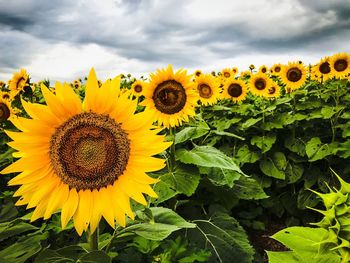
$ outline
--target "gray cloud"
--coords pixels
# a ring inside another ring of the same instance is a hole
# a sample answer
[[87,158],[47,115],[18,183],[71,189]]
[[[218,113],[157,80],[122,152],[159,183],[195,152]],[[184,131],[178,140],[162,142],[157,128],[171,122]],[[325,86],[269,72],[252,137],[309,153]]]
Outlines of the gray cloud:
[[110,0],[102,2],[97,0],[81,1],[59,0],[24,0],[10,1],[0,0],[0,74],[31,63],[36,55],[50,51],[58,43],[66,43],[70,46],[80,47],[90,44],[95,44],[103,48],[113,56],[138,63],[142,69],[147,68],[147,63],[153,66],[171,63],[176,66],[189,67],[199,67],[229,58],[237,58],[246,54],[286,54],[293,53],[322,55],[340,51],[350,51],[350,47],[346,44],[350,39],[350,2],[346,0],[325,1],[315,0],[306,1],[298,0],[265,1],[255,0],[245,4],[219,0],[213,6],[210,2],[194,0],[188,1],[128,0]]

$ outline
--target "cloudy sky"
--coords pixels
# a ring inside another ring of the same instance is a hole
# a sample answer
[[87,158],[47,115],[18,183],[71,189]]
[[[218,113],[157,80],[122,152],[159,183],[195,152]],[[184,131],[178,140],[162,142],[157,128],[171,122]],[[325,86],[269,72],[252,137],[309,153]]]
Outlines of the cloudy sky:
[[256,65],[266,64],[271,65],[276,62],[285,63],[289,60],[302,60],[308,63],[316,62],[320,57],[338,52],[350,52],[350,0],[256,0],[242,1],[220,0],[77,0],[0,0],[0,80],[8,80],[14,71],[22,67],[26,68],[34,81],[46,78],[71,81],[78,77],[85,76],[91,67],[95,67],[100,78],[112,77],[120,73],[130,73],[137,76],[151,72],[170,63],[176,68],[184,67],[192,71],[199,68],[208,71],[237,66],[242,70],[252,63]]

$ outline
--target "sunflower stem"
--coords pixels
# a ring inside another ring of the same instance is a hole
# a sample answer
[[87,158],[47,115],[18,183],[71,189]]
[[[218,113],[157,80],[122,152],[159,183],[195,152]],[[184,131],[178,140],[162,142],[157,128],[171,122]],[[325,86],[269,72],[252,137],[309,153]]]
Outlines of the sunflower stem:
[[88,236],[88,241],[90,248],[91,251],[96,250],[98,250],[98,226],[95,231],[92,233],[89,231],[87,232]]
[[169,131],[170,135],[173,142],[170,148],[170,152],[169,163],[170,172],[173,172],[175,167],[175,128],[171,127],[170,126]]

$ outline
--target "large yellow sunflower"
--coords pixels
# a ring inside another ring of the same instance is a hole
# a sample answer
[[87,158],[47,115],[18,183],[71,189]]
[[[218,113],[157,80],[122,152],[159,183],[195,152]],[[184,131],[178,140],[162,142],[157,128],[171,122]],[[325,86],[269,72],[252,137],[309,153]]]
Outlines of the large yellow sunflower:
[[196,78],[195,83],[199,95],[199,99],[203,105],[212,105],[216,103],[220,94],[220,83],[216,81],[216,79],[210,74],[203,74]]
[[132,95],[136,96],[137,97],[141,96],[142,94],[143,96],[143,91],[145,90],[146,86],[147,86],[145,82],[140,80],[136,80],[132,85],[131,87],[131,91]]
[[343,78],[349,74],[350,72],[350,55],[347,53],[339,53],[330,57],[329,61],[331,72],[330,74],[335,77],[338,78]]
[[266,95],[268,91],[268,86],[269,86],[271,81],[269,77],[266,74],[262,73],[258,73],[253,75],[252,75],[250,79],[250,90],[252,94],[259,96],[266,96]]
[[311,75],[312,79],[316,79],[319,81],[325,81],[331,78],[332,77],[331,70],[329,62],[329,57],[323,57],[320,62],[315,65],[311,68]]
[[136,100],[130,100],[128,94],[120,95],[120,79],[107,80],[99,89],[95,71],[91,69],[86,86],[86,94],[83,104],[78,96],[68,84],[56,83],[56,96],[47,87],[42,84],[41,89],[47,105],[38,104],[22,101],[23,107],[33,119],[21,118],[12,121],[15,126],[23,132],[6,132],[13,141],[8,144],[19,152],[14,155],[21,158],[1,171],[5,174],[20,172],[16,177],[9,181],[9,185],[21,185],[13,196],[21,196],[16,205],[27,205],[27,209],[36,207],[31,218],[32,222],[40,217],[48,218],[56,211],[61,210],[61,220],[63,229],[72,217],[75,228],[79,235],[90,227],[90,232],[94,232],[102,217],[114,228],[115,222],[124,227],[126,223],[125,214],[133,219],[134,215],[130,207],[130,198],[144,205],[147,204],[143,194],[147,194],[153,197],[158,197],[149,185],[158,182],[145,173],[155,171],[164,167],[164,160],[152,156],[163,151],[169,146],[170,142],[163,142],[164,137],[156,134],[160,131],[152,128],[152,122],[148,112],[134,114],[136,107]]
[[187,75],[187,71],[181,69],[176,72],[174,72],[170,64],[166,69],[158,69],[156,73],[151,73],[149,85],[147,89],[144,93],[145,99],[140,105],[146,106],[146,110],[154,114],[154,119],[158,121],[158,125],[164,126],[168,128],[177,126],[182,124],[183,121],[189,121],[189,117],[194,116],[195,114],[195,107],[197,104],[198,96],[192,80],[191,82],[191,75]]
[[9,80],[9,89],[17,93],[16,94],[16,95],[20,92],[28,85],[29,81],[29,76],[26,71],[25,69],[20,69],[20,71],[19,72],[15,72],[11,80]]
[[243,80],[231,78],[225,82],[223,89],[222,95],[222,99],[223,98],[231,99],[234,102],[239,102],[245,99],[247,95],[247,87]]
[[304,65],[299,61],[300,62],[289,62],[288,65],[283,66],[282,70],[280,75],[279,75],[282,81],[286,86],[286,92],[290,92],[294,90],[298,89],[305,83],[307,75],[307,71]]

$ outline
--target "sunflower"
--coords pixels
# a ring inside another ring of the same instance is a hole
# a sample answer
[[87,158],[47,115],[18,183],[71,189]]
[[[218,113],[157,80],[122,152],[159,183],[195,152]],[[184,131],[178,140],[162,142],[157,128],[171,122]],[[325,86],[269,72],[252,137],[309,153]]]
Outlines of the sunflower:
[[6,84],[6,83],[0,80],[0,89],[4,88]]
[[246,78],[251,76],[253,74],[248,70],[246,71],[242,71],[240,74],[240,78]]
[[243,80],[231,78],[225,82],[224,88],[223,86],[222,98],[231,99],[232,101],[237,103],[245,99],[247,95],[247,87]]
[[252,63],[249,67],[249,68],[251,71],[255,69],[255,65],[253,64]]
[[265,97],[270,98],[276,98],[280,96],[281,89],[279,85],[275,82],[274,81],[270,81],[267,87],[267,91],[265,95]]
[[11,80],[9,80],[9,89],[17,93],[16,94],[16,95],[24,89],[29,83],[29,76],[26,71],[25,69],[20,69],[20,71],[19,72],[15,72]]
[[198,69],[199,70],[195,70],[194,75],[196,77],[198,77],[202,75],[204,73],[202,71]]
[[221,73],[224,78],[228,78],[232,77],[233,73],[229,68],[226,68],[222,69]]
[[4,92],[0,92],[1,96],[0,97],[0,123],[4,122],[8,120],[12,120],[15,117],[18,112],[18,110],[17,110],[11,106],[12,101],[9,97],[9,99],[3,98]]
[[18,151],[14,155],[21,158],[3,170],[2,174],[21,172],[16,177],[9,181],[9,185],[22,185],[13,196],[21,196],[16,205],[27,205],[27,209],[36,207],[31,217],[31,222],[42,217],[47,220],[56,210],[61,210],[61,222],[63,229],[72,217],[75,228],[79,235],[89,228],[92,234],[95,230],[103,216],[114,229],[115,222],[124,227],[126,223],[125,214],[133,219],[134,215],[130,207],[130,198],[143,205],[147,204],[143,194],[147,194],[152,197],[158,197],[149,185],[159,181],[148,176],[146,172],[156,171],[164,167],[164,160],[151,156],[165,150],[170,143],[163,142],[164,137],[157,134],[159,129],[151,129],[152,125],[151,116],[146,112],[134,114],[137,105],[135,100],[128,99],[128,95],[120,95],[120,79],[107,80],[100,89],[94,70],[92,69],[87,80],[85,100],[82,104],[78,96],[68,84],[56,83],[56,95],[50,92],[46,86],[42,84],[41,89],[47,105],[38,104],[22,101],[23,107],[33,119],[21,118],[11,122],[23,132],[6,132],[13,141],[8,144]]
[[261,67],[260,65],[259,72],[263,73],[267,73],[267,66],[266,65],[262,65]]
[[14,92],[10,90],[11,91],[0,91],[0,98],[5,100],[12,101],[16,94],[14,93],[16,92]]
[[273,75],[279,75],[281,72],[283,65],[279,63],[275,64],[270,68],[270,73]]
[[237,67],[233,67],[231,70],[234,76],[238,73],[238,68]]
[[331,75],[337,78],[343,78],[349,74],[350,72],[350,55],[347,53],[338,53],[329,58],[329,62],[331,70]]
[[73,86],[74,89],[79,89],[81,86],[81,80],[79,79],[75,80],[74,79]]
[[146,87],[146,83],[145,82],[140,80],[136,80],[132,85],[131,88],[133,96],[134,94],[137,97],[141,96],[142,94],[143,96],[143,91],[144,91]]
[[300,61],[298,62],[292,62],[294,63],[289,62],[288,65],[283,66],[282,70],[280,75],[279,75],[282,81],[286,86],[286,92],[290,92],[299,88],[305,83],[306,79],[306,74],[307,72],[305,67]]
[[214,70],[213,72],[212,70],[211,75],[215,77],[216,76],[216,72]]
[[195,84],[199,95],[199,99],[203,105],[207,106],[208,105],[212,105],[216,103],[218,99],[220,92],[220,87],[219,89],[220,84],[221,83],[217,82],[213,76],[209,74],[203,74],[195,79]]
[[262,73],[259,73],[252,75],[250,79],[250,90],[252,93],[253,94],[259,96],[266,96],[271,80],[270,79],[266,74]]
[[332,77],[330,65],[329,61],[329,57],[324,57],[326,58],[320,59],[322,60],[311,68],[311,75],[312,79],[315,79],[319,81],[325,81],[331,78]]
[[146,106],[146,110],[151,112],[154,114],[154,118],[158,121],[158,125],[162,125],[168,128],[181,125],[183,121],[188,121],[190,116],[195,116],[195,107],[197,104],[198,96],[194,87],[194,83],[191,79],[191,75],[187,75],[187,71],[181,69],[176,72],[174,72],[170,64],[166,69],[158,69],[156,73],[151,73],[148,89],[144,91],[145,100],[139,105]]

